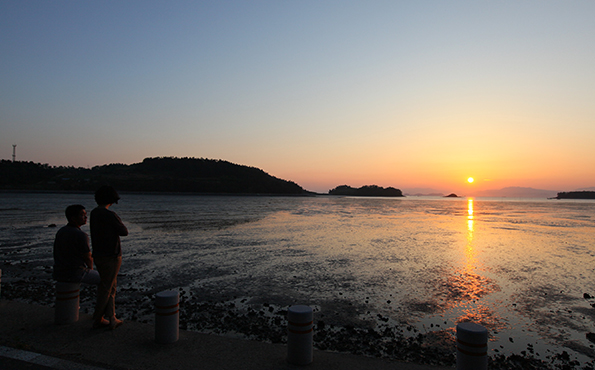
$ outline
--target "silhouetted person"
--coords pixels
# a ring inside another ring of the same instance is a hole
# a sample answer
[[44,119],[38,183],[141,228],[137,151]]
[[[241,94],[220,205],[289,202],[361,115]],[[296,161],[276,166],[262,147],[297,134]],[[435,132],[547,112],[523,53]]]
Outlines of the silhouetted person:
[[128,235],[128,231],[117,214],[109,209],[112,204],[117,203],[120,198],[115,189],[110,186],[102,186],[95,192],[95,200],[98,205],[91,213],[90,225],[92,245],[92,253],[101,281],[98,287],[96,307],[93,317],[94,321],[93,327],[97,328],[108,324],[112,330],[124,323],[115,317],[115,298],[117,286],[117,277],[122,261],[122,255],[120,237]]
[[87,223],[87,214],[84,206],[77,204],[66,207],[65,213],[68,223],[58,231],[55,237],[53,251],[54,262],[53,277],[56,281],[91,284],[97,285],[100,281],[99,273],[93,269],[93,260],[89,243],[89,236],[79,228]]

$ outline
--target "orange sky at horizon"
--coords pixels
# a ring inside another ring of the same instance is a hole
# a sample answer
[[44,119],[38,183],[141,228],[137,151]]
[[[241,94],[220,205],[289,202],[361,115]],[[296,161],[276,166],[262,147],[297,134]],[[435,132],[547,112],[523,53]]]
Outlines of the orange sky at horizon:
[[284,3],[235,1],[170,3],[151,0],[131,0],[123,3],[83,2],[5,2],[0,13],[0,97],[0,152],[4,160],[12,157],[12,145],[17,143],[17,159],[53,165],[88,167],[112,163],[137,163],[148,157],[187,157],[220,159],[261,169],[274,176],[295,182],[309,191],[324,192],[342,184],[357,187],[372,185],[470,195],[485,190],[518,187],[563,191],[595,187],[595,21],[595,2],[538,2],[479,3],[461,0],[417,2],[374,1],[366,2],[305,1]]

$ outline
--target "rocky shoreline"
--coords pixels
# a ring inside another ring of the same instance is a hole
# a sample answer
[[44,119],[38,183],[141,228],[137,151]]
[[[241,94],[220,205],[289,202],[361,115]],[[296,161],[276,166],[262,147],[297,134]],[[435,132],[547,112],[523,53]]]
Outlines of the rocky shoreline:
[[[357,355],[387,358],[400,361],[440,366],[454,366],[456,362],[454,331],[450,329],[422,333],[406,323],[396,325],[380,315],[373,326],[349,325],[339,325],[333,317],[326,317],[315,308],[315,330],[314,339],[315,347],[321,350],[351,353]],[[191,291],[180,289],[180,328],[185,330],[229,336],[274,343],[284,343],[286,339],[286,320],[287,306],[281,306],[253,297],[235,297],[231,300],[205,300]],[[22,261],[22,263],[2,265],[3,277],[1,290],[2,298],[49,306],[54,305],[54,285],[50,278],[51,267],[36,266],[34,262]],[[548,354],[544,360],[538,358],[530,344],[524,352],[507,356],[498,354],[489,356],[489,369],[595,369],[594,360],[584,365],[572,359],[566,351]],[[152,324],[154,315],[154,294],[161,290],[149,290],[135,287],[127,281],[127,275],[119,277],[119,288],[116,306],[119,318]],[[82,286],[80,302],[82,312],[92,313],[96,291],[96,287]]]

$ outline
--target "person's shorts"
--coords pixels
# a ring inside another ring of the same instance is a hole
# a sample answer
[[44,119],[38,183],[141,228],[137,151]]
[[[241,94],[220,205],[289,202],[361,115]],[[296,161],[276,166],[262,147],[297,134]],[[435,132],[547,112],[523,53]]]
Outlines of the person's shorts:
[[83,275],[81,281],[81,283],[93,285],[98,285],[100,282],[100,277],[99,273],[95,270],[87,270]]

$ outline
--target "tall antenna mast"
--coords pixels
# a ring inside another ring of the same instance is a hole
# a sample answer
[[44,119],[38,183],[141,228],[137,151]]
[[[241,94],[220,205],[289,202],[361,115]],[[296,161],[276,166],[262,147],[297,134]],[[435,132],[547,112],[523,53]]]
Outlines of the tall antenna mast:
[[16,160],[16,146],[18,145],[14,144],[13,145],[13,150],[12,161],[15,162]]

